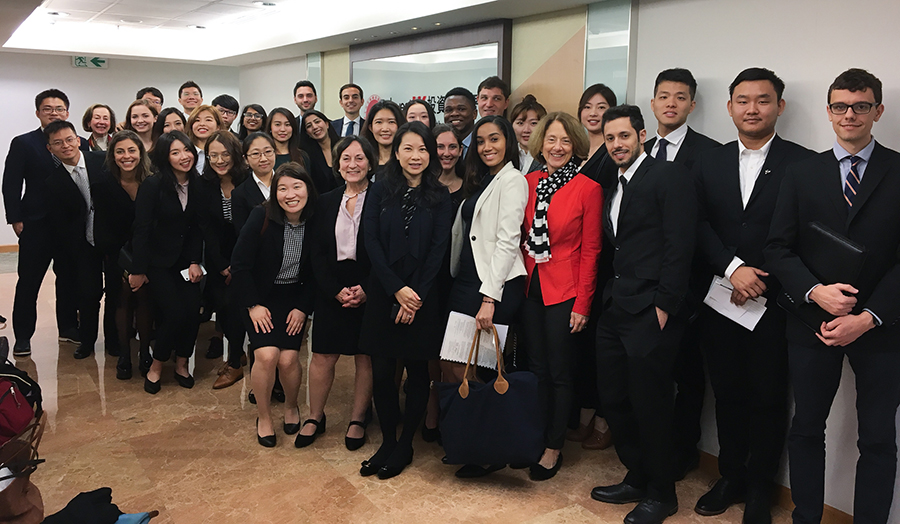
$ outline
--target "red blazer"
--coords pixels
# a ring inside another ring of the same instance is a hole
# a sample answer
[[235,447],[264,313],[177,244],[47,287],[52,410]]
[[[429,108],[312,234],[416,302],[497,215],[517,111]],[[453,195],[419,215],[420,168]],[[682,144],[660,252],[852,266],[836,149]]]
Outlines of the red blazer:
[[[541,269],[540,284],[544,305],[553,305],[575,298],[573,312],[588,316],[596,289],[598,264],[601,249],[603,197],[601,186],[590,178],[579,173],[552,196],[548,211],[548,224],[551,258]],[[529,186],[529,198],[526,206],[523,227],[523,251],[526,270],[526,294],[530,287],[531,277],[536,265],[534,258],[529,255],[525,246],[534,218],[537,183],[548,175],[541,171],[535,171],[525,176]]]

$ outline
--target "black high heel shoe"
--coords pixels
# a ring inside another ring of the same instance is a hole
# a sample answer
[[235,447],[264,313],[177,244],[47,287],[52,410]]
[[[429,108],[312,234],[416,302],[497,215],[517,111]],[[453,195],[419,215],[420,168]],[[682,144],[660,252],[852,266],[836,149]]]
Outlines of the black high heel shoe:
[[153,395],[157,394],[161,389],[161,379],[154,382],[150,381],[150,379],[145,377],[144,388],[145,392],[149,393]]
[[256,422],[258,443],[264,447],[271,448],[275,447],[277,443],[275,434],[270,435],[266,436],[259,436],[258,425],[259,419],[257,418]]
[[322,420],[318,421],[314,419],[308,419],[303,422],[302,426],[309,424],[315,425],[316,431],[311,435],[307,435],[297,434],[294,444],[296,448],[303,448],[312,444],[320,434],[324,434],[326,427],[326,416],[323,412]]
[[408,456],[404,457],[403,456],[397,457],[399,452],[396,449],[391,455],[387,463],[379,469],[377,475],[379,479],[384,480],[397,476],[412,462],[413,456],[413,449],[409,447]]
[[360,475],[366,477],[374,475],[386,464],[396,446],[396,442],[391,443],[383,443],[382,445],[370,459],[361,462]]
[[345,446],[348,450],[353,451],[357,450],[365,444],[366,438],[365,430],[367,426],[365,422],[355,421],[351,421],[348,426],[348,432],[351,427],[355,426],[359,426],[363,428],[364,432],[363,436],[358,438],[353,438],[345,435]]
[[561,467],[563,460],[563,455],[560,453],[555,464],[552,468],[545,468],[538,463],[536,463],[530,466],[529,476],[533,480],[538,481],[547,480],[555,476]]

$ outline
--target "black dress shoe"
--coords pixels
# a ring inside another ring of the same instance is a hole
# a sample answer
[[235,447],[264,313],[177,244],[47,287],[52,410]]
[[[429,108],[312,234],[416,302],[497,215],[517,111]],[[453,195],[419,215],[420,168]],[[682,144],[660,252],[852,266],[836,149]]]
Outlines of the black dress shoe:
[[695,506],[694,511],[699,514],[705,516],[715,516],[723,513],[732,505],[743,501],[745,494],[745,487],[743,482],[741,482],[722,477],[715,484],[707,493],[700,497]]
[[31,350],[30,339],[26,340],[17,340],[13,347],[13,356],[17,358],[25,358],[31,356],[32,351]]
[[79,345],[75,351],[73,355],[75,359],[84,359],[92,355],[94,351],[93,346]]
[[205,356],[206,359],[214,359],[221,358],[224,352],[224,347],[223,340],[217,337],[213,337],[209,339],[209,344]]
[[440,430],[438,427],[434,428],[429,428],[423,424],[422,431],[422,437],[424,441],[429,443],[439,441],[441,437]]
[[538,481],[547,480],[555,476],[561,467],[563,460],[563,458],[561,451],[556,461],[556,462],[552,468],[545,468],[538,463],[536,463],[530,466],[529,477],[533,480]]
[[191,389],[195,385],[195,381],[193,376],[189,375],[185,377],[180,375],[175,371],[174,376],[177,383],[182,387],[187,389]]
[[486,476],[491,473],[505,468],[506,464],[490,465],[485,467],[478,465],[468,464],[461,467],[454,475],[458,478],[478,478]]
[[660,524],[668,517],[675,514],[678,509],[678,505],[677,500],[670,502],[663,502],[650,499],[645,499],[638,504],[632,511],[627,514],[624,520],[625,524]]
[[116,378],[119,380],[128,380],[132,378],[132,369],[129,364],[127,367],[121,364],[117,364],[116,369]]
[[642,501],[646,496],[646,489],[634,487],[624,482],[618,484],[609,486],[599,486],[592,489],[591,494],[592,499],[603,502],[617,504],[624,504],[638,502]]
[[409,448],[404,449],[398,448],[393,452],[385,465],[378,470],[377,475],[379,479],[384,480],[397,476],[412,462],[413,456],[413,450]]
[[294,444],[296,448],[303,448],[309,446],[316,440],[317,436],[324,433],[326,428],[326,416],[324,413],[320,422],[314,419],[308,419],[301,425],[313,424],[316,428],[315,432],[311,435],[307,435],[297,434]]
[[676,458],[675,480],[678,481],[683,480],[690,472],[699,468],[699,451],[695,449]]
[[745,524],[772,524],[772,519],[771,513],[772,499],[771,488],[763,489],[748,489],[742,523]]
[[297,433],[301,428],[301,423],[291,423],[283,422],[283,429],[286,435],[293,435]]
[[161,390],[161,385],[159,380],[155,382],[150,381],[149,378],[145,378],[144,384],[144,388],[145,392],[155,395]]
[[257,429],[257,436],[258,442],[262,447],[272,448],[276,446],[277,442],[275,433],[271,435],[265,436],[259,436],[258,425],[259,421],[257,417],[256,423]]
[[365,430],[367,426],[365,422],[355,421],[351,421],[348,426],[348,433],[351,426],[359,426],[363,428],[364,432],[363,437],[355,438],[350,437],[345,435],[345,446],[348,450],[353,451],[357,450],[362,447],[365,443],[366,439]]

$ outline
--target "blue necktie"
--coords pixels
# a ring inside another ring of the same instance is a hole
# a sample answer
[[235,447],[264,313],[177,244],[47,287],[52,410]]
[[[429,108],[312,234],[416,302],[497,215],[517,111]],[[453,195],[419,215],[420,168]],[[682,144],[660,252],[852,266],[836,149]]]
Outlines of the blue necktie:
[[667,157],[666,146],[670,143],[664,138],[659,138],[659,148],[656,157],[657,160],[663,161],[667,161]]
[[349,136],[353,135],[355,122],[354,121],[350,121],[348,125],[346,134],[343,136]]
[[848,209],[852,209],[854,200],[858,193],[861,181],[857,168],[857,166],[862,159],[856,156],[851,156],[850,159],[851,164],[844,188],[844,195],[848,205]]

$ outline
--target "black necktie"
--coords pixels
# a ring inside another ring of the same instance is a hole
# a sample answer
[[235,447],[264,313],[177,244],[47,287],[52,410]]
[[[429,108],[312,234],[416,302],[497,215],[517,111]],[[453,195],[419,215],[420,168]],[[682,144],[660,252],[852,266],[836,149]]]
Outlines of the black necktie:
[[664,138],[659,138],[659,148],[656,157],[657,160],[663,161],[667,161],[667,157],[666,146],[670,143]]
[[354,121],[350,121],[348,125],[346,134],[343,136],[349,136],[353,135],[355,122]]
[[619,178],[620,183],[621,183],[623,191],[624,191],[624,189],[627,185],[628,181],[626,177],[624,175],[620,175]]
[[849,209],[852,209],[854,199],[858,193],[861,180],[859,175],[857,166],[862,159],[856,156],[850,156],[850,169],[847,176],[844,188],[844,195]]

